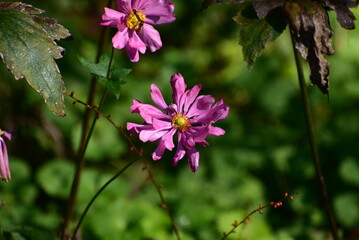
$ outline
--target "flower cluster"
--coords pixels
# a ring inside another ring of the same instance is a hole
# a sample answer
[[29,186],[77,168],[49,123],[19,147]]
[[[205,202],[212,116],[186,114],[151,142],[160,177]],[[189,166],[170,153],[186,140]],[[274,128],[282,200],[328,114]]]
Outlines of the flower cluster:
[[215,103],[214,98],[210,95],[198,95],[202,85],[197,85],[186,91],[186,84],[181,74],[177,73],[172,76],[170,80],[173,91],[173,104],[167,105],[158,87],[154,84],[151,85],[151,96],[154,103],[157,107],[134,100],[130,109],[132,113],[138,113],[144,120],[146,124],[127,123],[127,129],[138,134],[141,141],[145,142],[150,141],[150,142],[159,141],[159,145],[152,155],[153,160],[157,160],[161,159],[164,153],[165,149],[171,150],[175,147],[173,141],[174,134],[177,133],[178,144],[176,152],[173,158],[173,164],[175,165],[187,154],[190,168],[192,172],[197,171],[199,164],[199,152],[195,147],[196,143],[202,146],[207,146],[208,142],[205,140],[207,136],[218,136],[222,135],[226,132],[221,128],[212,126],[213,123],[223,119],[228,115],[229,107],[223,103],[222,99]]
[[170,0],[141,0],[137,1],[125,0],[117,0],[116,3],[117,7],[121,12],[109,8],[105,8],[105,12],[102,17],[101,25],[116,28],[119,30],[112,39],[113,47],[119,49],[125,49],[129,57],[132,62],[139,62],[139,52],[144,54],[148,46],[152,53],[162,47],[162,42],[158,31],[153,28],[152,25],[157,25],[169,23],[175,21],[175,15],[173,14],[174,6]]
[[3,136],[9,140],[11,140],[11,134],[5,131],[2,131],[0,128],[0,178],[6,181],[7,181],[11,180],[11,176],[9,167],[8,156],[6,145]]

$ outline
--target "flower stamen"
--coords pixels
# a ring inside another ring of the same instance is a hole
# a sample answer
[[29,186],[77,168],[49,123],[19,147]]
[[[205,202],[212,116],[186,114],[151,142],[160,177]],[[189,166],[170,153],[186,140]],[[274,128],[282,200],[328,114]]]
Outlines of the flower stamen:
[[172,127],[177,129],[182,132],[186,131],[189,126],[191,126],[191,125],[187,116],[182,114],[183,113],[178,113],[174,115],[171,121],[172,123]]
[[142,29],[146,15],[141,12],[143,11],[139,10],[133,9],[128,15],[126,19],[126,25],[132,30],[139,31]]

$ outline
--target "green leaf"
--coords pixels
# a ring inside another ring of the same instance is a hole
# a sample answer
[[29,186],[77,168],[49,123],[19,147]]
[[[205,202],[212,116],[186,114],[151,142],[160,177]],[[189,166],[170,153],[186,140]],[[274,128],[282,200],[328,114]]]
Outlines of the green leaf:
[[112,69],[110,75],[110,79],[105,82],[99,81],[103,84],[115,95],[117,99],[119,99],[121,87],[123,85],[126,83],[123,79],[126,76],[133,70],[129,69],[126,69],[114,68],[116,69]]
[[118,100],[120,96],[121,86],[127,82],[120,80],[110,81],[105,78],[100,77],[99,80],[100,83],[102,84],[107,88],[115,95]]
[[131,69],[123,69],[117,68],[111,69],[108,80],[107,77],[108,68],[110,60],[110,56],[108,54],[104,54],[106,55],[101,56],[99,62],[100,63],[94,63],[80,56],[78,58],[82,65],[92,74],[99,77],[99,82],[105,86],[107,88],[115,95],[118,100],[120,95],[121,86],[126,83],[123,79],[126,76],[131,72]]
[[245,61],[247,62],[249,68],[251,68],[256,59],[263,51],[267,42],[273,41],[282,33],[286,26],[284,18],[280,12],[275,9],[270,12],[267,17],[262,19],[258,19],[257,15],[252,5],[247,5],[244,9],[240,11],[234,19],[237,23],[239,27],[239,43],[244,48],[242,49]]
[[111,72],[110,76],[112,81],[119,80],[120,80],[128,75],[132,70],[133,69],[127,69],[115,68],[111,70]]
[[109,64],[110,58],[110,56],[106,54],[100,57],[99,63],[94,63],[80,56],[78,56],[78,58],[81,64],[92,74],[96,76],[106,78]]
[[54,20],[49,18],[43,18],[33,15],[43,13],[43,11],[26,4],[17,2],[11,3],[3,1],[0,5],[0,55],[7,67],[12,73],[16,79],[26,78],[27,82],[43,97],[49,109],[59,116],[65,116],[63,95],[65,89],[60,72],[54,60],[62,57],[63,48],[59,47],[54,41],[56,39],[64,38],[69,36],[69,32]]

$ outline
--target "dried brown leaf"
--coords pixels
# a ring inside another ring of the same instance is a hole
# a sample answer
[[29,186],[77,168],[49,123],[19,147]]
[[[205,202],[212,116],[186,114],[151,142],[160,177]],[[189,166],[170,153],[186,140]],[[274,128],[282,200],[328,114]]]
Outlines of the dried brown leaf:
[[266,17],[270,11],[278,7],[283,6],[284,2],[283,0],[274,0],[270,1],[266,0],[256,0],[253,4],[253,6],[256,12],[259,19],[262,19]]
[[284,5],[284,9],[290,22],[290,28],[296,43],[296,47],[299,51],[304,59],[308,61],[310,70],[310,79],[312,83],[318,86],[323,93],[328,93],[329,85],[329,64],[324,55],[333,55],[334,51],[331,45],[333,31],[330,26],[327,13],[323,6],[316,2],[312,1],[302,1],[300,2],[286,2]]
[[325,0],[326,5],[332,9],[336,12],[337,19],[341,26],[346,29],[353,29],[355,28],[355,24],[354,22],[356,19],[354,15],[354,14],[348,9],[356,6],[355,2],[352,0]]

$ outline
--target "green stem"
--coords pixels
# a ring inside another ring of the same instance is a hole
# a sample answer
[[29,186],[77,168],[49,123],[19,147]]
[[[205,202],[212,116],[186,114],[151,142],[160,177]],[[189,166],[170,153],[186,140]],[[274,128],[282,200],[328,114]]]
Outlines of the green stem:
[[331,232],[332,236],[334,240],[339,240],[337,226],[335,219],[334,214],[327,191],[323,173],[322,170],[316,143],[314,133],[314,131],[310,107],[308,94],[304,76],[299,52],[295,49],[295,43],[293,34],[291,34],[292,43],[295,59],[297,69],[298,77],[301,93],[302,100],[304,106],[308,137],[313,161],[316,171],[316,176],[320,186],[322,199],[329,220]]
[[118,177],[129,167],[140,159],[144,157],[142,156],[130,162],[126,165],[115,175],[104,184],[93,197],[87,205],[80,218],[73,232],[71,239],[74,240],[81,225],[87,213],[94,202],[101,193]]
[[[74,207],[78,189],[80,181],[80,177],[85,163],[85,157],[84,159],[85,153],[87,148],[98,118],[96,114],[93,119],[92,124],[87,135],[84,143],[80,146],[77,158],[77,164],[75,173],[74,178],[72,184],[70,195],[67,208],[65,220],[60,237],[61,239],[65,240],[66,238],[66,230],[72,216],[72,214]],[[110,60],[107,73],[107,79],[109,79],[109,76],[113,57],[114,53],[114,48],[112,48]],[[104,100],[108,92],[108,89],[106,88],[101,98],[101,99],[100,103],[98,107],[99,112],[104,102]]]

